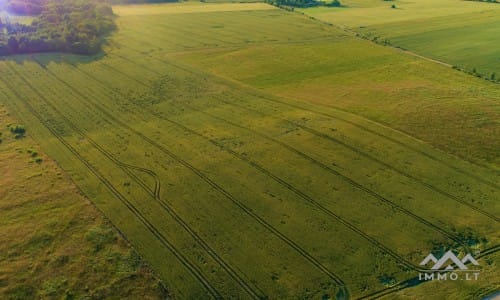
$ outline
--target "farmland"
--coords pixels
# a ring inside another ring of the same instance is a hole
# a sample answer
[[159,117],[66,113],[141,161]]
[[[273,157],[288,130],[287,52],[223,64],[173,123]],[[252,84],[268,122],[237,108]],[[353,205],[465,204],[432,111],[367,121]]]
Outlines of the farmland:
[[[425,0],[413,2],[401,1],[385,1],[371,0],[367,1],[351,0],[341,1],[346,6],[341,8],[314,8],[300,10],[307,14],[327,22],[355,31],[369,39],[373,39],[412,51],[424,56],[442,61],[457,66],[470,72],[474,70],[483,76],[489,78],[493,72],[497,78],[500,71],[500,46],[500,5],[496,3],[465,1],[443,0],[437,1]],[[391,5],[395,5],[396,9],[392,9]]]
[[2,173],[0,185],[0,298],[8,300],[15,299],[90,297],[141,297],[145,299],[156,299],[166,295],[157,280],[137,254],[93,205],[81,193],[57,164],[44,154],[31,137],[28,129],[23,138],[16,138],[9,130],[8,126],[13,127],[16,121],[6,108],[0,103],[0,169]]
[[[0,61],[0,99],[25,125],[46,153],[58,162],[82,190],[125,236],[161,277],[176,298],[226,298],[315,299],[376,297],[393,290],[402,297],[419,295],[431,284],[437,297],[452,294],[465,297],[486,295],[499,285],[497,265],[499,207],[498,156],[498,85],[354,37],[330,25],[262,4],[187,4],[115,7],[118,27],[102,55],[87,57],[64,54],[50,54],[8,57]],[[440,285],[433,282],[398,291],[403,283],[416,277],[419,262],[431,251],[439,253],[452,248],[458,253],[479,252],[483,281]]]

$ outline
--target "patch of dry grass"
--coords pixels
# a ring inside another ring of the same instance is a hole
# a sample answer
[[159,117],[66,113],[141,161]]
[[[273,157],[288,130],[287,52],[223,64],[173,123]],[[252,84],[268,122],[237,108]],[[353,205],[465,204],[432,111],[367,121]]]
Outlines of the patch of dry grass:
[[114,298],[119,299],[128,298],[159,299],[168,297],[165,290],[139,256],[102,215],[80,192],[58,165],[43,153],[29,134],[25,138],[16,139],[6,126],[15,122],[5,109],[0,105],[0,129],[2,141],[0,145],[0,245],[0,299],[32,299],[36,298],[69,299],[78,298],[86,296],[94,299]]

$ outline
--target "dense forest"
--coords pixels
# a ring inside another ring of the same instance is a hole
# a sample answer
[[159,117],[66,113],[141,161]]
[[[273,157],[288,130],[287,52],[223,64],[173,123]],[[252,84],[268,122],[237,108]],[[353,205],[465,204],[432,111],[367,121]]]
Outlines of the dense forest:
[[0,20],[0,31],[3,37],[0,41],[0,55],[41,52],[69,52],[81,54],[93,54],[100,51],[105,35],[115,29],[114,16],[110,5],[94,0],[37,0],[23,1],[15,0],[7,3],[6,8],[12,13],[36,16],[30,25],[12,23],[7,20]]
[[12,14],[34,16],[34,20],[29,25],[12,22],[7,18],[0,18],[0,55],[5,55],[44,52],[67,52],[81,54],[94,54],[100,51],[106,36],[116,28],[111,4],[124,3],[171,2],[163,0],[111,0],[107,1],[99,0],[8,0],[2,8]]

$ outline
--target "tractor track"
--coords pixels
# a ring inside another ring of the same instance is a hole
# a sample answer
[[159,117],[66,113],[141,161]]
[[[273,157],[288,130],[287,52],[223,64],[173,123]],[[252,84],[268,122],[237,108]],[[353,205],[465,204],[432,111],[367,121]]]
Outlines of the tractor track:
[[[318,131],[314,129],[292,121],[285,119],[280,119],[300,128],[307,132],[308,132],[315,136],[329,140],[346,148],[385,167],[418,183],[428,189],[470,208],[471,209],[484,216],[497,222],[500,222],[500,218],[473,205],[467,201],[460,198],[452,194],[425,182],[410,174],[405,172],[400,169],[389,164],[369,154],[349,145],[342,141],[336,138]],[[240,107],[242,109],[260,114],[260,115],[269,116],[257,110],[245,107],[223,99],[217,96],[217,99],[229,105]],[[122,56],[116,55],[119,57],[129,62],[139,66],[159,75],[163,75],[156,71],[148,68]],[[145,83],[135,80],[144,86]],[[118,71],[115,68],[114,71]],[[182,70],[189,71],[184,69]]]
[[[227,263],[184,221],[166,201],[162,200],[160,193],[161,183],[157,174],[152,170],[124,163],[115,157],[102,147],[71,121],[59,110],[52,104],[37,90],[27,83],[27,82],[18,72],[17,74],[25,83],[29,85],[32,90],[54,111],[76,132],[83,137],[93,146],[106,157],[121,168],[125,172],[151,196],[158,201],[164,210],[173,217],[176,222],[211,256],[228,274],[235,281],[254,299],[261,299],[264,297],[264,293],[259,289],[257,291],[252,287],[240,276],[236,272],[233,267],[232,267]],[[149,174],[155,181],[155,186],[153,190],[149,187],[133,173],[129,169],[140,171]],[[46,70],[55,78],[63,84],[66,85],[66,83],[62,81],[51,72],[52,71]]]
[[[414,270],[421,270],[419,268],[382,244],[333,212],[295,187],[272,173],[260,165],[250,160],[246,157],[232,150],[227,148],[213,140],[179,123],[158,115],[150,110],[145,110],[148,112],[163,120],[164,120],[184,129],[185,130],[206,140],[220,149],[229,153],[235,157],[245,162],[251,166],[272,179],[282,186],[294,193],[304,200],[312,204],[328,216],[331,217],[367,240],[381,250],[387,253],[407,267]],[[414,214],[386,199],[372,191],[360,185],[348,178],[350,184],[359,189],[361,187],[362,191],[367,192],[372,196],[376,195],[378,200],[384,199],[383,201],[387,203],[392,207],[413,218],[417,221],[435,230],[461,245],[466,249],[468,248],[458,239],[454,236],[443,230],[426,220]],[[287,145],[245,127],[243,127],[190,107],[192,110],[204,113],[215,119],[219,119],[225,122],[251,132],[277,143],[291,151],[329,171],[345,180],[344,175],[341,174],[311,157]],[[121,71],[107,65],[105,67],[119,73],[128,78],[130,77]],[[100,82],[83,71],[78,70],[97,82]],[[147,85],[137,79],[129,78],[143,85]],[[126,100],[129,102],[138,107],[136,103]]]
[[[199,269],[195,266],[177,249],[165,237],[154,225],[150,223],[144,215],[128,200],[94,167],[74,148],[46,122],[43,118],[31,105],[31,104],[14,89],[4,81],[4,79],[0,77],[0,81],[4,83],[19,100],[23,102],[26,107],[38,120],[55,137],[93,174],[98,178],[101,183],[118,199],[127,207],[130,212],[138,218],[151,234],[156,237],[158,241],[174,255],[179,261],[204,287],[211,296],[216,299],[223,299],[220,294],[203,275]],[[31,85],[26,82],[29,87]]]
[[[261,99],[309,112],[315,114],[321,115],[329,118],[339,120],[346,123],[399,145],[407,149],[420,154],[426,157],[450,168],[461,174],[474,179],[496,189],[500,189],[500,185],[485,179],[466,171],[432,155],[422,150],[417,149],[399,140],[384,134],[378,132],[358,123],[339,116],[335,116],[325,112],[303,107],[302,105],[290,103],[276,96],[271,96],[252,87],[238,81],[232,80],[210,73],[204,71],[196,70],[189,66],[168,60],[161,59],[148,55],[150,59],[161,62],[166,65],[170,65],[178,68],[190,73],[205,76],[209,76],[216,79],[220,82],[227,85],[239,88],[246,93],[255,97]],[[405,133],[376,122],[367,119],[363,117],[337,107],[319,104],[314,104],[329,109],[336,110],[345,114],[350,114],[374,124],[378,126],[403,135],[421,142]],[[141,52],[126,45],[120,44],[121,47],[129,49],[137,53]],[[299,99],[297,102],[301,102]]]
[[[348,177],[344,175],[304,153],[280,141],[251,129],[234,123],[210,114],[186,104],[183,104],[192,110],[196,111],[229,124],[245,130],[278,144],[288,150],[293,152],[302,157],[317,165],[338,177],[339,177],[352,186],[370,195],[396,209],[419,222],[431,228],[459,244],[466,250],[468,250],[468,248],[460,239],[421,217],[402,207],[373,191],[367,188]],[[322,207],[327,210],[325,207],[310,197],[283,180],[273,174],[259,165],[245,157],[235,152],[217,144],[215,145],[222,149],[230,153],[236,157],[244,161],[265,174],[286,188],[290,190],[306,201]],[[121,74],[125,77],[135,81],[147,87],[148,85],[126,74],[122,71],[103,63],[105,67],[117,73]],[[205,139],[208,139],[206,137],[193,131],[194,133],[199,135]],[[209,140],[213,145],[216,141]],[[143,68],[147,68],[141,65],[139,65]],[[176,124],[182,126],[179,122]],[[418,268],[414,266],[413,268]]]
[[[281,118],[281,120],[298,127],[311,134],[317,137],[332,141],[334,143],[338,144],[347,149],[358,154],[359,155],[375,162],[391,170],[420,184],[429,190],[436,192],[448,198],[468,207],[473,210],[497,222],[500,222],[500,218],[497,217],[483,210],[460,198],[434,186],[412,175],[405,172],[400,169],[389,164],[383,161],[340,140],[336,138],[296,122]],[[232,106],[236,106],[244,110],[253,112],[263,116],[271,116],[257,110],[245,107],[245,106],[217,97],[218,100]]]
[[[374,300],[408,288],[412,288],[412,282],[418,280],[418,277],[415,277],[395,285],[363,296],[356,299],[357,300]],[[474,258],[478,259],[497,253],[500,249],[500,245],[496,245],[489,248],[481,252],[482,253]]]
[[298,253],[313,265],[325,275],[332,279],[339,287],[344,289],[347,292],[345,285],[341,278],[330,270],[304,249],[299,245],[278,230],[254,212],[243,203],[212,180],[199,170],[172,152],[164,146],[156,142],[112,115],[94,101],[69,85],[65,85],[74,93],[77,94],[95,104],[94,107],[102,113],[108,120],[112,120],[117,124],[140,137],[147,143],[156,148],[173,159],[199,177],[215,190],[232,202],[244,212],[269,231],[275,236],[284,242]]

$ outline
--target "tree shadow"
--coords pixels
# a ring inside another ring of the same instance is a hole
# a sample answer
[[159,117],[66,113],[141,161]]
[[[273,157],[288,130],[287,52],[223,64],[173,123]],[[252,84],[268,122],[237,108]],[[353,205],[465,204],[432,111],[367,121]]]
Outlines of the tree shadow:
[[51,64],[69,64],[74,66],[84,64],[89,64],[97,61],[107,56],[107,54],[103,49],[99,53],[91,55],[85,55],[69,53],[61,52],[50,52],[38,53],[20,54],[4,56],[0,56],[0,61],[13,62],[17,64],[24,64],[28,62],[35,62],[44,68]]

